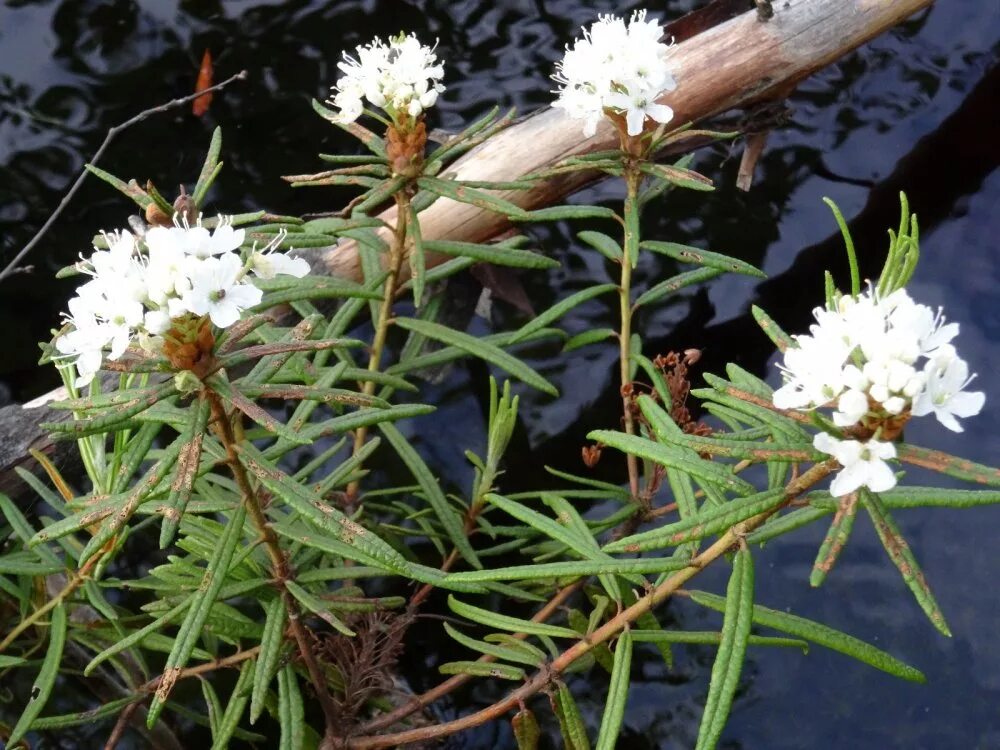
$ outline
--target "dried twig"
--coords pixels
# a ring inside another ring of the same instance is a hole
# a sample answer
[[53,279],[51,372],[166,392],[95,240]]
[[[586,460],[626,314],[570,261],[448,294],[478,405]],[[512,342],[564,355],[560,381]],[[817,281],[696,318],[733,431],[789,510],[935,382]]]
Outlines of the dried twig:
[[[222,89],[237,80],[245,80],[249,74],[244,70],[211,87],[145,110],[122,123],[109,129],[104,140],[89,162],[91,164],[96,164],[112,141],[119,133],[151,116],[186,104],[198,98]],[[53,212],[39,230],[0,273],[0,281],[17,272],[18,263],[32,250],[58,218],[82,184],[88,172],[84,168]]]

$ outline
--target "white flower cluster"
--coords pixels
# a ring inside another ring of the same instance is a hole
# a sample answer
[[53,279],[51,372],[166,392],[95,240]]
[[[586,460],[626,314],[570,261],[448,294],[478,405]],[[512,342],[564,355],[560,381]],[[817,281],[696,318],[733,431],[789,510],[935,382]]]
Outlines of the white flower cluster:
[[[817,323],[810,327],[810,334],[794,337],[798,345],[786,350],[782,367],[786,383],[774,392],[773,403],[782,409],[810,409],[832,406],[834,424],[847,428],[863,423],[869,426],[903,415],[921,416],[933,413],[941,424],[956,432],[963,430],[956,417],[970,417],[980,412],[985,400],[984,393],[965,391],[971,380],[967,363],[958,356],[950,341],[958,334],[958,323],[946,324],[940,312],[915,302],[902,288],[881,299],[872,289],[856,298],[847,295],[839,299],[835,310],[817,308],[814,312]],[[895,486],[895,478],[884,459],[896,457],[893,444],[876,440],[839,440],[820,433],[814,440],[814,447],[837,458],[844,468],[830,488],[836,497],[866,486],[877,492]]]
[[64,317],[73,327],[54,341],[57,351],[78,368],[77,388],[90,382],[100,367],[106,348],[108,359],[117,360],[135,338],[151,343],[170,329],[173,320],[187,315],[208,316],[217,327],[226,328],[238,320],[242,311],[261,302],[262,292],[246,277],[249,271],[261,278],[273,278],[277,273],[301,277],[310,271],[306,260],[273,251],[283,235],[261,250],[254,249],[245,264],[238,251],[245,239],[244,229],[235,229],[221,216],[212,233],[199,222],[196,226],[151,227],[141,239],[126,230],[105,235],[108,249],[98,249],[77,267],[92,279],[78,288],[76,296],[69,300],[69,314]]
[[553,78],[561,85],[555,107],[563,109],[571,118],[585,120],[584,134],[592,136],[606,108],[625,116],[629,136],[641,134],[647,117],[659,123],[670,122],[674,110],[655,101],[661,94],[676,89],[676,82],[667,63],[669,45],[661,42],[664,30],[656,20],[646,20],[646,10],[633,12],[628,23],[612,15],[602,15],[567,51]]
[[363,97],[373,105],[386,111],[394,118],[403,113],[414,119],[436,103],[439,94],[446,89],[440,82],[444,74],[443,66],[438,62],[433,48],[422,45],[414,34],[402,35],[390,40],[388,45],[377,37],[369,45],[356,47],[357,58],[344,53],[344,60],[337,65],[344,74],[332,89],[336,92],[331,101],[340,111],[341,122],[353,122],[363,113]]

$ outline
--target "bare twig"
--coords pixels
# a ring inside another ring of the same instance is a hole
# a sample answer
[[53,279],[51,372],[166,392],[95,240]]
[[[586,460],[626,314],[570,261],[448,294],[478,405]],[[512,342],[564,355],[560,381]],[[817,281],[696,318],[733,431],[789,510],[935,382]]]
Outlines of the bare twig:
[[[96,164],[115,137],[123,131],[153,115],[184,105],[198,98],[222,89],[237,80],[245,80],[249,74],[244,70],[217,84],[198,92],[145,110],[122,123],[109,129],[104,140],[89,162],[91,164]],[[34,247],[51,227],[81,186],[88,172],[84,168],[54,211],[39,230],[0,273],[0,281],[18,271],[17,265]]]

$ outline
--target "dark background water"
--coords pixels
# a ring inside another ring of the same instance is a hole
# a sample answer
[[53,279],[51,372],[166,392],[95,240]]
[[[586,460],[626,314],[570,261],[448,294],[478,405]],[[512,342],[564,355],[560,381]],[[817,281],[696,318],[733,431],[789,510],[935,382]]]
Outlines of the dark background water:
[[[164,189],[194,178],[213,126],[223,125],[225,167],[210,210],[298,213],[340,206],[344,196],[333,191],[292,191],[276,176],[320,169],[314,153],[351,147],[308,107],[309,96],[325,97],[341,50],[403,28],[440,41],[448,88],[434,114],[441,127],[456,129],[496,103],[529,111],[550,101],[548,74],[563,45],[600,12],[629,12],[633,4],[557,2],[254,1],[5,0],[0,9],[0,262],[5,263],[41,225],[110,127],[138,111],[191,91],[202,51],[212,49],[217,80],[247,67],[251,79],[216,96],[208,116],[195,119],[186,108],[151,119],[118,138],[101,165],[124,177],[151,178]],[[989,463],[998,463],[1000,327],[995,256],[1000,226],[1000,69],[1000,6],[993,0],[955,0],[923,13],[803,83],[791,99],[792,121],[770,139],[753,191],[745,195],[732,188],[739,156],[721,147],[702,153],[697,165],[721,187],[712,195],[673,196],[648,214],[644,234],[723,251],[759,264],[772,278],[760,284],[734,276],[685,293],[641,321],[648,353],[702,346],[705,369],[720,372],[727,359],[775,379],[769,347],[746,313],[755,300],[790,330],[802,330],[822,291],[822,268],[843,269],[841,246],[821,195],[833,196],[853,225],[866,275],[876,275],[898,213],[897,192],[904,188],[921,220],[924,257],[910,291],[922,302],[946,305],[948,316],[962,325],[958,345],[988,394],[985,411],[956,436],[926,418],[908,428],[908,439]],[[1000,508],[960,512],[914,511],[898,517],[956,636],[944,639],[928,625],[864,519],[859,520],[846,555],[820,591],[806,580],[824,529],[806,529],[757,553],[758,601],[818,619],[884,647],[927,673],[929,685],[906,684],[823,650],[752,652],[724,739],[726,748],[1000,748],[999,545],[994,541]],[[57,383],[53,370],[36,368],[37,340],[46,338],[73,287],[51,275],[86,249],[94,231],[122,226],[132,204],[90,179],[31,258],[35,271],[0,283],[0,403],[27,400]],[[566,357],[542,350],[533,362],[561,388],[559,401],[524,392],[521,429],[511,455],[506,490],[539,485],[544,463],[580,471],[579,448],[588,429],[615,424],[614,351],[596,349]],[[671,673],[648,651],[639,656],[620,747],[692,747],[714,652],[677,648],[678,664]],[[407,428],[425,436],[421,447],[455,487],[469,486],[461,449],[481,441],[483,368],[460,368],[424,395],[439,411]],[[562,269],[522,278],[538,310],[610,272],[602,260],[572,242],[568,227],[535,229],[539,245],[563,262]],[[403,666],[415,688],[432,684],[442,644],[431,625],[416,631]],[[508,726],[499,723],[449,741],[456,748],[511,747]],[[596,729],[606,687],[597,673],[572,683]],[[690,628],[717,627],[718,619],[679,601],[666,607],[664,618]],[[566,321],[572,332],[611,323],[614,310],[595,301]],[[495,694],[482,684],[441,705],[444,717],[472,710]],[[610,185],[591,188],[577,200],[616,201],[621,191]],[[673,271],[667,263],[643,263],[639,278],[654,278]],[[724,586],[721,569],[704,575],[698,585],[718,591]],[[670,3],[662,15],[673,19],[701,2]],[[498,304],[498,319],[516,317]]]

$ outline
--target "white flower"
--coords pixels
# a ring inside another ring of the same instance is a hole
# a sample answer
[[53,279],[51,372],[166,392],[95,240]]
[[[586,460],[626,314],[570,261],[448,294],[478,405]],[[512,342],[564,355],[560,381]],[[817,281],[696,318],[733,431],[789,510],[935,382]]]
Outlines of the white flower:
[[374,106],[383,109],[395,120],[400,114],[415,118],[437,102],[438,95],[446,89],[439,81],[444,75],[444,68],[438,61],[433,47],[422,45],[413,33],[390,39],[388,44],[376,37],[369,45],[356,47],[356,58],[345,53],[338,67],[344,74],[333,87],[334,95],[330,101],[339,111],[338,119],[342,122],[353,122],[363,113],[363,99],[367,99]]
[[914,416],[922,416],[933,412],[940,423],[953,432],[962,432],[963,429],[955,417],[969,417],[980,413],[985,401],[985,394],[981,392],[968,392],[964,390],[974,377],[969,376],[967,363],[956,355],[952,347],[946,346],[940,354],[929,361],[925,367],[926,387],[914,401],[912,412]]
[[303,258],[294,258],[286,253],[275,252],[289,234],[282,230],[265,246],[258,251],[255,245],[250,257],[250,269],[257,277],[265,279],[272,279],[277,275],[289,275],[297,278],[301,278],[308,274],[310,269],[308,262]]
[[890,489],[896,485],[896,478],[886,459],[895,458],[896,450],[894,444],[873,439],[863,442],[855,440],[839,440],[826,433],[821,432],[814,436],[813,444],[816,449],[832,456],[844,467],[833,480],[830,491],[834,497],[840,497],[851,493],[864,486],[875,492],[881,492]]
[[673,117],[673,110],[668,106],[656,103],[655,99],[650,98],[650,90],[633,84],[624,92],[612,92],[606,96],[604,102],[606,106],[624,113],[626,117],[627,131],[630,136],[639,135],[642,131],[646,117],[660,123],[669,122]]
[[656,20],[646,20],[646,11],[635,11],[627,23],[622,19],[611,15],[601,16],[566,52],[553,77],[560,85],[554,106],[564,110],[569,117],[585,120],[584,132],[588,137],[594,134],[597,125],[607,109],[625,116],[629,136],[641,134],[647,117],[659,123],[669,122],[674,116],[671,108],[656,101],[663,93],[676,89],[676,82],[667,63],[668,45],[660,41],[664,31]]
[[213,324],[221,328],[226,328],[238,320],[242,311],[259,303],[262,297],[262,291],[248,283],[239,283],[244,269],[239,256],[232,254],[226,254],[219,257],[214,257],[203,259],[191,273],[192,289],[182,298],[182,302],[187,309],[198,315],[208,314]]

